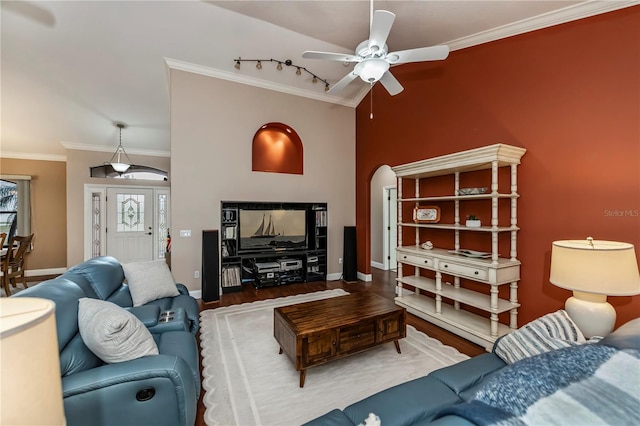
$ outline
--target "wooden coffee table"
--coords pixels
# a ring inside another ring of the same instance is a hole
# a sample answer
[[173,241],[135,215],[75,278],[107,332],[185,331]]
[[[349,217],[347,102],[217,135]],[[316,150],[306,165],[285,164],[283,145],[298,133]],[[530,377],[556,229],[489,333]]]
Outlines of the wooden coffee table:
[[300,387],[304,386],[307,368],[338,359],[389,342],[394,341],[397,352],[401,353],[398,340],[406,336],[406,310],[390,300],[368,292],[362,292],[343,296],[333,297],[327,299],[285,306],[274,309],[274,335],[280,346],[280,354],[286,353],[300,373]]

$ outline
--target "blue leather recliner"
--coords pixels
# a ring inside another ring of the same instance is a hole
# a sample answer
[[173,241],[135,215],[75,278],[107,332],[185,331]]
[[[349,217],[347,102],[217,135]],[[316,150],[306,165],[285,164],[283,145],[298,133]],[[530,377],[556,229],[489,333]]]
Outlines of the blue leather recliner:
[[[37,297],[52,300],[55,304],[55,310],[65,414],[67,425],[191,425],[195,423],[197,401],[200,393],[199,353],[195,335],[198,329],[198,304],[182,284],[177,284],[180,295],[156,300],[144,306],[133,307],[128,287],[124,282],[124,272],[119,262],[111,257],[97,257],[70,268],[65,274],[18,293],[14,297]],[[85,297],[107,300],[129,310],[147,326],[158,346],[159,354],[107,365],[89,350],[82,340],[78,326],[78,300]]]

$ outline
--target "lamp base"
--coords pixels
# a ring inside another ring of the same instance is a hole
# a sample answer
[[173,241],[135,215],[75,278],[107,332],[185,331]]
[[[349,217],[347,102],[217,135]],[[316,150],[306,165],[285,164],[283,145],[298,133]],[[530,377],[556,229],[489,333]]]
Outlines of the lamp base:
[[568,299],[565,304],[565,309],[570,318],[574,321],[587,339],[596,336],[604,337],[613,331],[616,319],[616,312],[612,305],[607,302],[607,295],[602,295],[578,292],[574,291],[573,296]]

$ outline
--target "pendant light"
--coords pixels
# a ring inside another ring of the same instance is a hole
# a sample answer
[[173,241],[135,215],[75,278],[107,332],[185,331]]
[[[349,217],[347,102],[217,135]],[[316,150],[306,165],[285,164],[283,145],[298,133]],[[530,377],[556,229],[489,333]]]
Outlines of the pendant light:
[[[109,162],[115,171],[122,173],[126,172],[129,168],[131,164],[131,161],[123,147],[121,142],[122,138],[121,136],[123,128],[127,128],[125,124],[120,122],[115,122],[115,126],[119,128],[119,144],[110,161]],[[126,162],[122,160],[126,157]]]

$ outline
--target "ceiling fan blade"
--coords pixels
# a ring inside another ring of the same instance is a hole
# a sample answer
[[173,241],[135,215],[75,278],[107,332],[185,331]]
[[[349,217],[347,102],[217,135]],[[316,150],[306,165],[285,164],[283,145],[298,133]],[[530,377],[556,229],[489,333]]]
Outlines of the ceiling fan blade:
[[449,47],[446,45],[435,46],[412,49],[394,52],[389,53],[386,58],[389,63],[395,64],[439,60],[447,58],[449,51]]
[[352,71],[352,72],[349,73],[334,85],[332,86],[328,92],[330,94],[336,93],[340,91],[350,84],[354,79],[358,77],[358,75]]
[[370,49],[375,46],[378,48],[371,52],[374,53],[378,50],[382,49],[385,45],[396,15],[391,12],[384,10],[376,10],[374,14],[370,31],[369,41],[368,45]]
[[404,89],[397,79],[394,77],[390,71],[387,71],[382,77],[379,81],[385,88],[389,93],[392,96],[396,95],[402,92]]
[[302,55],[303,58],[312,59],[317,59],[330,60],[344,62],[359,62],[360,58],[354,55],[336,53],[313,51],[305,51]]

